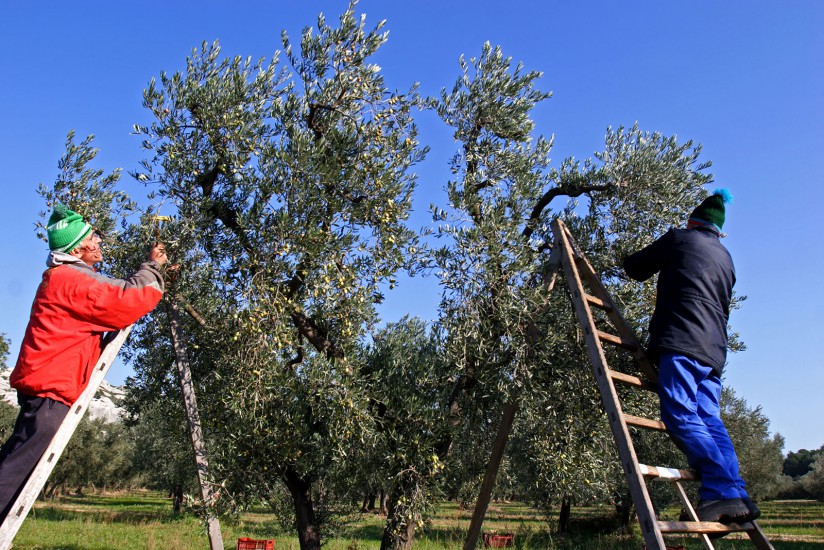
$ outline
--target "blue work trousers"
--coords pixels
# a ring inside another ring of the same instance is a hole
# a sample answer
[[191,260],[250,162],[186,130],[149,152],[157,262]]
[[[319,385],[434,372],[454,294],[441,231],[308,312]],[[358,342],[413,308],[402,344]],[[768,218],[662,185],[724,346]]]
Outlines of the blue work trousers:
[[702,485],[699,492],[701,500],[712,500],[746,498],[745,482],[740,477],[738,459],[727,431],[720,416],[721,381],[712,368],[693,359],[678,354],[664,354],[660,356],[659,371],[659,392],[662,420],[687,457],[689,465],[701,475]]

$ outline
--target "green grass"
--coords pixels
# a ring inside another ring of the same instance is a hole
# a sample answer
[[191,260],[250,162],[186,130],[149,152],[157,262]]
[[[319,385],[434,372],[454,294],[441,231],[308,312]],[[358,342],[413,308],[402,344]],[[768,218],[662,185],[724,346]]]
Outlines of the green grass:
[[[54,502],[39,503],[24,524],[15,541],[14,550],[145,550],[200,550],[209,546],[203,525],[192,515],[172,515],[170,501],[159,493],[141,492],[121,495],[94,495],[64,498]],[[516,533],[516,547],[523,550],[545,549],[552,550],[639,550],[644,546],[635,526],[633,535],[616,534],[610,507],[573,508],[570,535],[560,536],[554,533],[557,517],[546,520],[538,511],[518,503],[492,503],[483,529]],[[779,501],[762,504],[763,516],[759,523],[777,550],[824,550],[824,503],[808,501]],[[451,550],[461,548],[472,511],[447,502],[442,504],[432,522],[416,540],[415,550]],[[234,548],[238,537],[275,538],[277,550],[299,549],[296,536],[280,529],[273,517],[261,509],[243,514],[237,521],[221,520],[221,529],[227,550]],[[371,550],[380,548],[383,518],[374,514],[364,514],[337,539],[328,541],[324,548],[331,550]],[[715,543],[719,550],[753,548],[744,535],[733,535]],[[697,539],[672,537],[668,542],[673,545],[684,545],[691,550],[703,548]]]

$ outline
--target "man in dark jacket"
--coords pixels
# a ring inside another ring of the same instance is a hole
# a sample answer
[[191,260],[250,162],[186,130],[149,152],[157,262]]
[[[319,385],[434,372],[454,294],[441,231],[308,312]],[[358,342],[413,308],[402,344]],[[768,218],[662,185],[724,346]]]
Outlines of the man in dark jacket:
[[726,359],[728,318],[735,272],[730,254],[718,239],[725,219],[725,204],[732,199],[728,190],[719,189],[699,205],[690,216],[686,229],[672,229],[649,246],[626,258],[623,265],[630,278],[643,281],[658,273],[656,308],[650,323],[649,357],[659,368],[658,392],[661,404],[661,417],[668,430],[686,455],[690,466],[700,474],[702,483],[697,514],[701,521],[741,522],[755,519],[761,514],[745,490],[745,482],[740,478],[738,459],[720,415],[721,375]]

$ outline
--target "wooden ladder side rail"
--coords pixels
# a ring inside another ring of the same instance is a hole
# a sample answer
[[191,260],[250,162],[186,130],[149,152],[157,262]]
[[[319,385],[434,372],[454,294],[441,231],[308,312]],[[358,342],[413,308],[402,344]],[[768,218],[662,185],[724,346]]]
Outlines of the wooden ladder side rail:
[[84,415],[111,365],[132,329],[132,325],[107,337],[105,346],[99,359],[92,372],[88,385],[77,400],[71,407],[52,440],[26,482],[22,490],[0,528],[0,550],[8,550],[31,508]]
[[556,234],[556,240],[558,237],[557,233],[563,233],[571,244],[572,255],[576,263],[576,268],[580,264],[579,272],[584,278],[594,292],[591,296],[582,290],[582,296],[595,306],[603,309],[614,325],[621,339],[626,343],[628,348],[633,348],[633,355],[642,371],[648,380],[653,383],[657,383],[657,371],[646,357],[634,331],[622,314],[593,267],[577,246],[568,227],[560,220],[556,220],[559,230]]
[[224,545],[219,520],[214,512],[213,503],[215,496],[212,484],[213,482],[209,467],[205,442],[203,436],[190,365],[183,338],[179,315],[179,308],[177,302],[172,296],[169,300],[167,310],[170,330],[178,371],[183,401],[190,433],[197,475],[201,491],[201,495],[206,511],[206,524],[209,540],[210,550],[224,550]]
[[583,329],[588,353],[616,444],[620,460],[628,483],[630,494],[635,505],[644,540],[649,549],[665,550],[666,546],[656,518],[653,512],[653,506],[634,449],[615,388],[609,375],[605,356],[599,340],[596,336],[596,329],[590,309],[584,301],[584,290],[572,250],[571,237],[559,219],[552,221],[552,228],[557,244],[561,249],[561,262],[572,297],[576,315]]

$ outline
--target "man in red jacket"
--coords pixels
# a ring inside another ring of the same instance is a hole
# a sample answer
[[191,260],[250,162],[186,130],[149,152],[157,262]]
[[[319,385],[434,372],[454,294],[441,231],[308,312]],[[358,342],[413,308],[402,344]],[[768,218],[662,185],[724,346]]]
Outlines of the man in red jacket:
[[93,267],[103,260],[99,237],[80,215],[58,204],[48,222],[47,229],[50,252],[44,274],[33,303],[29,321],[16,365],[10,377],[11,386],[17,390],[21,409],[10,438],[0,449],[0,523],[4,520],[30,474],[54,436],[69,409],[87,386],[93,369],[101,354],[103,334],[127,327],[154,309],[163,296],[164,280],[160,268],[168,261],[163,245],[157,242],[149,253],[149,258],[129,279],[122,280],[101,276]]

